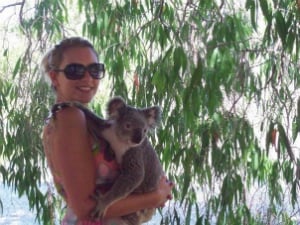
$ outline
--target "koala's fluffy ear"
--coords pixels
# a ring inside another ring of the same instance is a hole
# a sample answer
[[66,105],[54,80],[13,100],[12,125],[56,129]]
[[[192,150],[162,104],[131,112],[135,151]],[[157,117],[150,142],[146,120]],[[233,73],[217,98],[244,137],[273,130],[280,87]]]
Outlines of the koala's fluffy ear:
[[114,119],[119,117],[119,109],[125,106],[126,106],[126,105],[125,101],[120,97],[118,96],[113,98],[108,102],[107,109],[107,116],[108,114],[109,118]]
[[146,108],[142,110],[148,122],[149,127],[152,128],[153,128],[160,122],[161,118],[161,111],[160,107],[156,106],[151,107],[147,108]]

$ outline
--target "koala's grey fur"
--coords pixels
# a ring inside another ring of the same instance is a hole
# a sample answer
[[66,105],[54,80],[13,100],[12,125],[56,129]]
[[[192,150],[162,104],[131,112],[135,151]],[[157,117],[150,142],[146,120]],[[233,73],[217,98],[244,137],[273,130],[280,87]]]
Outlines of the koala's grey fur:
[[[102,119],[85,107],[78,103],[74,105],[78,107],[85,113],[87,120],[89,129],[93,132],[107,140],[115,153],[117,160],[121,167],[120,174],[116,179],[110,190],[103,195],[97,194],[97,205],[91,215],[95,218],[101,218],[105,213],[107,208],[114,202],[126,197],[132,193],[144,193],[152,191],[156,189],[159,181],[163,173],[162,167],[155,151],[146,136],[147,132],[150,128],[154,128],[160,119],[160,108],[156,106],[142,109],[132,107],[127,105],[121,97],[115,97],[110,100],[107,107],[107,113],[109,117],[107,120]],[[133,213],[122,218],[130,225],[137,225],[149,220],[154,213],[154,209],[149,209],[142,212]]]

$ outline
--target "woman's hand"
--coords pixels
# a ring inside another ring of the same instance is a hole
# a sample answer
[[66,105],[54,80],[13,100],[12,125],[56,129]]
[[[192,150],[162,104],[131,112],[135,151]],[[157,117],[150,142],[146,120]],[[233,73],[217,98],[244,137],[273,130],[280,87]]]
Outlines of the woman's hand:
[[156,191],[159,197],[159,202],[158,200],[156,208],[159,207],[164,207],[164,206],[166,202],[167,201],[172,199],[172,192],[171,192],[174,187],[174,183],[172,181],[168,180],[166,176],[162,176],[159,182],[158,187]]

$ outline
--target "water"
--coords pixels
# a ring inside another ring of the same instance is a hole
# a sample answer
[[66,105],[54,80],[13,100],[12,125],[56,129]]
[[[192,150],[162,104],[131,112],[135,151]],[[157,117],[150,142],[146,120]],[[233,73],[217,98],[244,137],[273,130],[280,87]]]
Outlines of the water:
[[[35,222],[36,212],[34,211],[30,211],[28,205],[28,201],[25,195],[19,198],[17,194],[13,192],[14,191],[10,188],[4,186],[2,182],[0,182],[0,198],[2,202],[3,206],[3,212],[2,214],[0,210],[0,225],[39,225],[39,224],[36,220]],[[159,222],[161,218],[161,217],[158,212],[153,218],[152,220],[145,224],[148,225],[154,225],[159,224]]]
[[[23,196],[19,198],[17,194],[13,192],[12,188],[5,187],[1,181],[0,184],[0,198],[2,202],[3,206],[3,213],[0,212],[0,225],[40,225],[36,220],[35,222],[36,212],[34,211],[30,211],[28,206],[28,202],[27,197]],[[265,202],[269,202],[266,198],[266,190],[262,189],[256,189],[255,193],[252,197],[249,202],[250,208],[259,215],[265,215],[267,210],[264,205]],[[300,198],[296,208],[297,209],[291,209],[290,206],[289,202],[286,202],[286,207],[290,208],[286,211],[289,211],[292,220],[298,225],[300,224]],[[158,212],[146,225],[152,225],[159,224],[161,217]],[[286,192],[286,197],[288,198],[289,194]],[[278,224],[274,218],[274,224]],[[196,223],[192,220],[192,224]],[[183,218],[186,215],[182,214]],[[164,208],[167,209],[168,205]],[[170,203],[170,205],[174,204]]]
[[4,186],[2,182],[0,184],[0,198],[2,202],[3,206],[3,213],[0,212],[0,225],[38,225],[38,224],[35,220],[35,212],[29,210],[28,205],[28,201],[26,197],[24,196],[20,198],[19,198],[17,194],[13,192],[13,190],[9,188]]

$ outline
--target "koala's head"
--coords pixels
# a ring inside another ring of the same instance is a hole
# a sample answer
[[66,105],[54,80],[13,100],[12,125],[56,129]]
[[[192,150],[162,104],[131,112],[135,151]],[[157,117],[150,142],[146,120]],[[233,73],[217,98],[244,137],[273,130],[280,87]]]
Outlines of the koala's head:
[[121,97],[113,97],[109,102],[107,108],[107,113],[110,120],[113,120],[115,125],[117,134],[120,139],[128,144],[132,147],[140,144],[144,139],[149,129],[154,128],[158,124],[160,120],[161,112],[160,107],[156,106],[145,108],[135,108],[127,105]]

